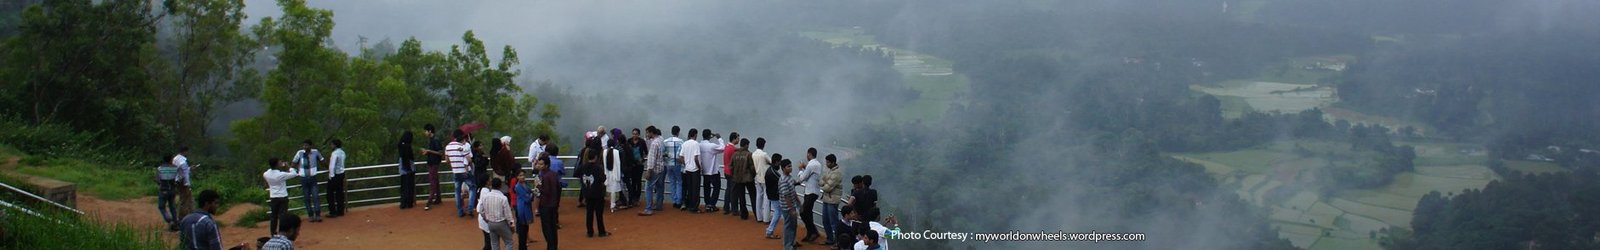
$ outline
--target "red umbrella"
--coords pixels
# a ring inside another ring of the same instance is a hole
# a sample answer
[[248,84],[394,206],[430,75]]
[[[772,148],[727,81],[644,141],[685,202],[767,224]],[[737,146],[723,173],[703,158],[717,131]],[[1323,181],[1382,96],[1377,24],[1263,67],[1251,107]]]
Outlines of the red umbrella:
[[466,133],[470,134],[477,130],[482,129],[487,127],[480,122],[472,122],[465,124],[459,126],[458,129]]

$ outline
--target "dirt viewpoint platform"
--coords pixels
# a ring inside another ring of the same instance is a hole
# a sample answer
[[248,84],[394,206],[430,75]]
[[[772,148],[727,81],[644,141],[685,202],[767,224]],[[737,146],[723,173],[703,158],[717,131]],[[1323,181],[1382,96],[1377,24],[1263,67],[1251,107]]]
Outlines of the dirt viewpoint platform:
[[[763,238],[765,224],[754,223],[754,217],[747,221],[718,213],[706,214],[691,214],[673,209],[657,213],[653,216],[636,216],[642,208],[634,208],[606,214],[605,219],[612,236],[601,238],[587,238],[584,231],[583,211],[576,207],[576,199],[565,198],[559,211],[559,221],[564,227],[558,231],[558,247],[570,249],[772,249],[781,247],[780,241]],[[411,249],[476,249],[482,247],[482,237],[473,217],[457,218],[452,207],[454,201],[447,198],[445,206],[436,206],[430,211],[425,211],[420,207],[402,210],[395,204],[390,204],[352,208],[348,216],[329,218],[320,223],[305,223],[296,244],[297,249],[373,249],[388,250]],[[135,199],[124,202],[150,208],[149,211],[101,211],[119,214],[96,214],[103,218],[143,225],[160,225],[160,219],[153,206],[142,206],[150,201]],[[262,222],[252,229],[227,225],[223,229],[224,246],[250,241],[267,235],[267,222]],[[529,237],[537,241],[528,244],[530,249],[544,249],[545,244],[536,219],[529,231]],[[218,217],[235,218],[245,210],[234,209]],[[175,233],[162,233],[169,241],[177,238]],[[824,246],[806,244],[805,248],[824,249]],[[128,216],[134,214],[147,214],[151,216]]]

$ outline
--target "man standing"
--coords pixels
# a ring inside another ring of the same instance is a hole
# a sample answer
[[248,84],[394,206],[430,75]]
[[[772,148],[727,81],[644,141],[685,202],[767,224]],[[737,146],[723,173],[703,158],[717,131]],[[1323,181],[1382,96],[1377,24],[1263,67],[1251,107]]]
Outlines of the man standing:
[[722,164],[721,159],[723,143],[713,139],[719,139],[717,134],[713,133],[709,128],[701,131],[703,136],[703,140],[697,144],[700,149],[700,169],[702,173],[702,194],[705,200],[705,212],[715,212],[721,210],[717,208],[719,195],[721,194],[722,182],[721,176]]
[[431,210],[431,205],[442,203],[440,189],[438,174],[438,170],[445,156],[443,145],[437,136],[435,128],[431,123],[424,126],[424,134],[429,140],[428,145],[420,151],[426,155],[426,163],[428,167],[429,194],[427,202],[425,204],[425,210]]
[[631,135],[624,145],[626,145],[624,153],[627,159],[623,173],[623,182],[627,191],[626,199],[628,202],[625,207],[631,208],[639,205],[640,201],[640,197],[643,191],[641,178],[643,175],[646,151],[648,144],[645,138],[641,136],[641,130],[637,128],[631,129]]
[[318,174],[318,163],[323,160],[319,150],[314,149],[311,140],[307,139],[302,142],[301,146],[301,150],[296,151],[292,161],[302,171],[301,185],[303,193],[303,202],[305,205],[305,210],[312,223],[321,222],[321,200],[317,191],[316,175]]
[[793,169],[791,161],[785,160],[780,163],[783,173],[778,186],[781,203],[784,228],[783,233],[783,244],[784,249],[794,249],[799,246],[795,239],[797,229],[796,218],[799,212],[796,206],[800,204],[795,189],[795,180],[791,178]]
[[594,237],[597,228],[601,237],[609,236],[603,220],[605,205],[605,197],[607,193],[605,185],[606,180],[605,165],[602,161],[603,154],[601,141],[598,137],[587,142],[587,149],[582,157],[586,163],[581,166],[578,173],[585,188],[581,191],[583,200],[587,203],[585,210],[585,224],[588,237]]
[[495,250],[510,249],[514,246],[513,242],[515,238],[511,228],[515,225],[515,216],[512,212],[509,201],[502,190],[505,184],[497,178],[489,180],[489,188],[480,198],[477,210],[483,223],[487,225],[491,249]]
[[158,185],[158,211],[167,225],[169,231],[174,231],[178,230],[177,223],[183,214],[176,206],[175,197],[178,184],[178,172],[177,167],[171,164],[172,157],[163,157],[159,160],[156,170],[155,180]]
[[287,198],[286,181],[302,175],[296,168],[290,168],[279,160],[279,158],[273,158],[268,160],[268,169],[262,174],[264,181],[268,184],[269,198],[269,233],[280,232],[279,218],[287,214]]
[[[184,249],[197,250],[221,250],[221,240],[219,230],[212,216],[217,213],[220,197],[217,192],[210,190],[204,190],[197,196],[199,208],[184,217],[179,224],[181,230],[179,243]],[[246,245],[242,243],[234,247],[241,248]]]
[[171,160],[171,164],[177,167],[178,179],[177,177],[176,194],[180,200],[178,209],[181,211],[190,210],[195,208],[191,191],[191,178],[192,167],[189,163],[186,156],[189,150],[188,146],[180,146],[178,153]]
[[756,197],[754,200],[755,214],[757,221],[763,223],[770,222],[771,212],[771,208],[768,201],[768,193],[766,184],[767,178],[764,178],[772,165],[768,153],[764,151],[766,140],[762,137],[758,137],[756,141],[756,149],[752,151],[751,156],[755,173],[753,178]]
[[[549,168],[538,169],[540,182],[544,185],[538,185],[539,199],[538,205],[539,207],[538,216],[540,216],[541,228],[542,234],[547,244],[547,248],[552,250],[557,249],[557,217],[561,188],[556,185],[550,185],[560,180],[557,174]],[[543,165],[536,163],[536,168]],[[554,154],[550,157],[554,158]]]
[[547,135],[539,135],[529,146],[527,156],[531,166],[537,160],[539,156],[546,152],[545,151],[549,140]]
[[468,212],[467,206],[471,205],[467,199],[475,189],[471,188],[475,179],[469,171],[468,166],[470,160],[472,156],[470,150],[465,142],[465,133],[460,130],[455,130],[451,141],[444,149],[445,154],[449,161],[456,191],[455,196],[458,217],[464,217]]
[[[782,218],[786,217],[786,213],[780,210],[784,208],[781,205],[780,185],[790,185],[788,181],[779,167],[782,164],[772,164],[763,176],[765,183],[766,200],[764,201],[769,204],[767,207],[774,211],[768,211],[769,216],[764,236],[770,239],[779,239],[780,237],[774,234],[775,227]],[[771,158],[776,162],[781,162],[781,154],[774,154]]]
[[843,194],[842,181],[842,170],[838,167],[836,155],[830,154],[825,157],[826,161],[826,166],[819,182],[821,190],[821,197],[823,204],[822,218],[824,227],[823,231],[827,237],[825,243],[833,246],[836,242],[835,236],[841,228],[837,225],[840,224],[839,215],[840,210],[839,205],[842,199]]
[[345,163],[348,159],[346,154],[342,147],[342,141],[335,138],[332,142],[334,149],[329,158],[329,178],[327,192],[327,197],[329,205],[329,218],[343,216],[346,211],[346,179],[344,173]]
[[286,215],[274,219],[272,224],[282,224],[283,226],[274,231],[270,239],[261,246],[262,250],[293,250],[293,241],[297,238],[301,222],[300,218],[292,214],[284,214]]
[[683,205],[680,209],[696,213],[700,213],[699,202],[700,166],[704,166],[700,160],[701,148],[697,139],[698,133],[696,129],[691,128],[688,134],[688,140],[681,145],[678,156],[678,161],[683,162],[683,182],[678,184],[682,186],[683,196]]
[[683,204],[684,172],[685,163],[680,156],[681,150],[685,141],[679,138],[680,127],[674,126],[670,129],[672,136],[663,140],[662,141],[661,149],[659,153],[665,167],[662,171],[664,174],[664,192],[670,191],[674,207],[680,209],[684,208]]
[[807,231],[807,235],[801,240],[807,242],[811,242],[820,237],[813,218],[815,201],[819,198],[821,191],[819,182],[822,165],[816,158],[818,151],[814,148],[809,148],[806,155],[807,162],[799,169],[795,182],[804,186],[802,202],[800,209],[800,216],[806,227]]
[[[729,210],[743,220],[749,220],[749,207],[746,205],[747,193],[752,192],[751,187],[754,177],[754,164],[752,161],[752,154],[748,149],[749,141],[744,139],[739,139],[740,146],[732,155],[730,163],[730,180],[733,184],[729,195],[731,206]],[[737,133],[734,133],[732,138],[738,138]]]
[[740,188],[733,179],[732,164],[733,153],[739,148],[735,145],[740,139],[737,132],[732,132],[727,141],[722,141],[721,136],[718,134],[720,156],[719,161],[721,180],[718,182],[725,182],[728,187],[724,189],[719,185],[719,190],[725,191],[721,197],[723,202],[722,209],[724,215],[733,215],[734,202],[738,200],[733,197],[740,194]]
[[645,129],[648,140],[645,154],[644,173],[646,181],[645,187],[644,202],[645,210],[639,213],[640,216],[648,216],[653,215],[654,211],[659,211],[664,198],[663,185],[665,163],[666,159],[663,153],[663,141],[659,129],[653,126],[650,126]]

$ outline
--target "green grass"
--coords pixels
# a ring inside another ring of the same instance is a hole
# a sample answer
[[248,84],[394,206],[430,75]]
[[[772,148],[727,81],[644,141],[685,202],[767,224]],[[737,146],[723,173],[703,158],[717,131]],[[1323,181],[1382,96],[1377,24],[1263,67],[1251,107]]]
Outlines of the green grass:
[[[4,232],[0,237],[0,249],[67,250],[92,249],[173,249],[162,240],[160,233],[141,230],[127,224],[109,224],[66,212],[53,209],[41,209],[24,205],[27,209],[36,211],[44,217],[33,216],[10,208],[0,208],[5,211],[5,216],[0,216],[0,227]],[[16,201],[7,197],[6,200]]]
[[152,179],[154,172],[142,173],[127,168],[106,166],[75,159],[47,159],[42,166],[35,165],[19,166],[18,171],[25,174],[44,177],[73,183],[77,185],[77,189],[100,198],[118,200],[153,195],[157,189]]
[[254,209],[247,212],[238,219],[233,225],[239,227],[253,228],[257,223],[269,220],[269,208],[265,207],[259,207],[261,208]]

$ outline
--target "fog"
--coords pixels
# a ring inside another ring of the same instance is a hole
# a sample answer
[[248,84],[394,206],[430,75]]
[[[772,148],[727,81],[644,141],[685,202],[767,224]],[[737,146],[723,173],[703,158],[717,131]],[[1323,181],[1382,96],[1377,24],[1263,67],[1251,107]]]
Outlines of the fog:
[[[1589,40],[1600,27],[1600,3],[1580,0],[1497,1],[1358,1],[1347,3],[1295,0],[1268,1],[1110,0],[1072,1],[733,1],[729,0],[623,1],[468,1],[374,0],[366,1],[310,1],[310,6],[334,11],[333,45],[348,51],[383,40],[399,41],[414,36],[430,49],[448,49],[469,29],[494,50],[507,44],[521,53],[523,89],[562,107],[557,129],[569,141],[593,126],[706,128],[768,138],[773,151],[796,157],[807,147],[820,147],[827,153],[867,152],[856,157],[906,159],[903,163],[884,160],[846,160],[847,174],[905,175],[879,178],[888,211],[899,211],[911,231],[933,228],[957,232],[1032,231],[1147,232],[1148,243],[950,243],[949,247],[1060,248],[1236,249],[1272,246],[1253,237],[1273,238],[1279,235],[1259,222],[1265,214],[1241,207],[1233,193],[1187,168],[1158,168],[1176,163],[1138,158],[1149,149],[1129,137],[1187,133],[1138,122],[1112,123],[1113,118],[1156,116],[1146,107],[1192,107],[1188,85],[1249,78],[1284,58],[1312,55],[1354,55],[1375,60],[1369,67],[1399,66],[1414,48],[1372,41],[1374,36],[1392,35],[1416,44],[1457,44],[1453,37],[1481,37],[1496,45],[1500,37],[1574,34]],[[884,121],[917,96],[886,56],[852,56],[797,33],[854,27],[888,45],[954,60],[955,71],[974,79],[949,111],[930,121]],[[272,0],[248,0],[251,21],[278,14]],[[1453,136],[1487,142],[1502,127],[1486,125],[1478,130],[1463,129]],[[1285,141],[1293,134],[1288,126],[1264,132]],[[984,186],[967,182],[976,175],[998,185]],[[1126,173],[1130,167],[1164,173]],[[1476,48],[1464,46],[1445,49],[1445,53]],[[1398,114],[1429,113],[1433,110],[1406,110]],[[1118,150],[1097,151],[1102,143]],[[898,140],[907,142],[881,143],[868,140]]]

